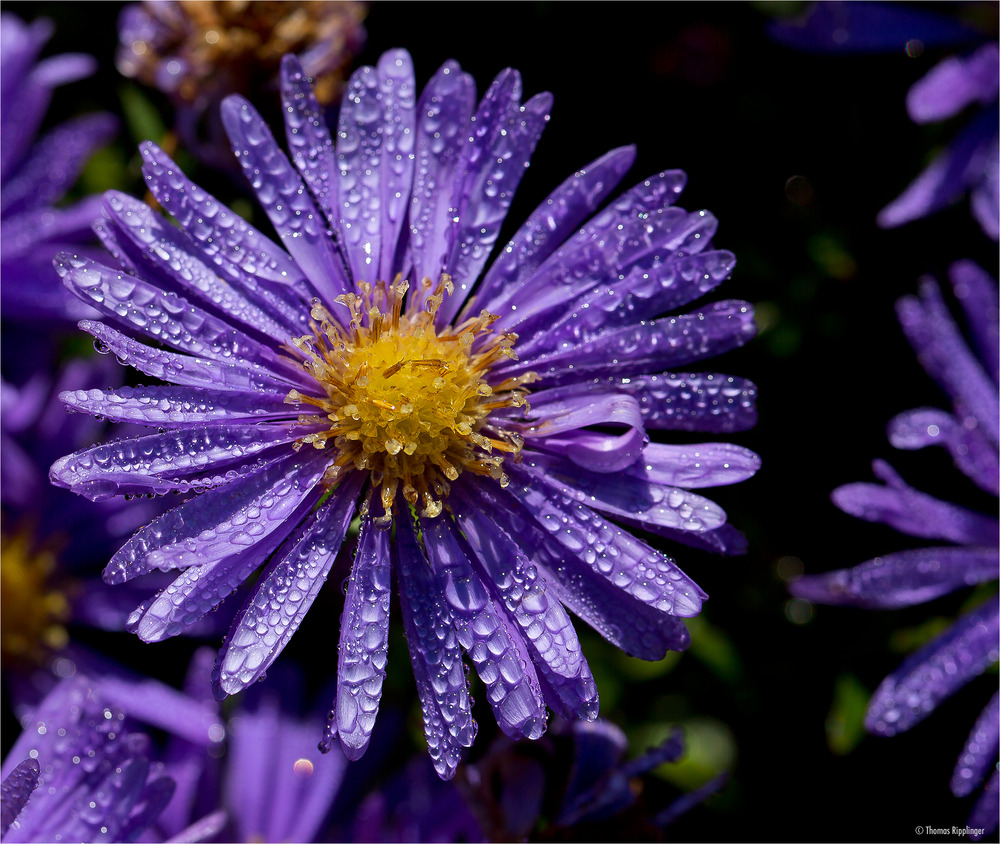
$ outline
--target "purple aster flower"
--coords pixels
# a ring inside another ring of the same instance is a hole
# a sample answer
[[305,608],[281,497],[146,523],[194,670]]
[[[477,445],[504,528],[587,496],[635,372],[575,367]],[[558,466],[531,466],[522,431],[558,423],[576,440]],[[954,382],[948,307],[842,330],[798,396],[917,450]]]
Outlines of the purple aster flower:
[[85,676],[69,678],[56,686],[26,722],[23,731],[4,761],[2,773],[3,782],[2,831],[4,842],[37,841],[132,841],[151,825],[170,800],[175,782],[164,774],[162,765],[150,761],[150,742],[146,734],[130,731],[123,712],[99,694]]
[[[896,306],[902,326],[923,367],[950,397],[953,411],[925,407],[901,413],[889,423],[889,441],[898,448],[915,449],[937,444],[948,449],[957,467],[980,488],[996,497],[1000,480],[998,469],[1000,402],[998,395],[998,295],[996,282],[976,265],[967,261],[953,263],[949,273],[954,292],[965,313],[973,347],[967,344],[932,279],[923,281],[919,297],[904,297]],[[874,472],[884,485],[860,483],[843,486],[833,492],[834,504],[853,516],[887,524],[908,535],[947,543],[880,555],[855,567],[799,579],[790,587],[794,595],[814,602],[883,609],[919,604],[965,587],[996,580],[1000,563],[997,519],[912,489],[883,461],[875,461]],[[995,595],[957,620],[952,627],[912,655],[878,687],[869,704],[865,724],[870,732],[888,737],[912,728],[945,699],[998,661],[998,602]],[[998,784],[998,695],[994,695],[973,729],[956,766],[950,787],[956,796],[969,795],[992,772],[970,815],[969,827],[990,832],[997,828]]]
[[[892,228],[942,210],[968,194],[973,214],[985,233],[994,240],[1000,239],[1000,114],[997,107],[1000,73],[1000,46],[996,41],[980,45],[970,53],[942,60],[910,88],[905,101],[910,118],[918,124],[938,122],[960,115],[969,106],[977,107],[977,113],[904,192],[879,213],[878,222],[881,227]],[[894,4],[825,2],[816,4],[802,21],[777,25],[771,31],[778,40],[803,49],[830,52],[905,50],[911,56],[919,55],[928,46],[960,46],[983,41],[981,36],[968,26],[944,16]]]
[[322,105],[338,100],[344,88],[345,70],[364,44],[365,32],[362,23],[368,8],[363,2],[320,0],[301,2],[231,2],[159,0],[125,5],[120,14],[117,65],[120,72],[166,93],[177,111],[177,128],[183,143],[206,159],[232,165],[223,128],[217,117],[222,98],[233,93],[246,93],[275,85],[281,57],[287,53],[297,54],[307,74],[315,80],[316,96]]
[[75,181],[93,150],[113,138],[117,123],[110,114],[91,114],[62,123],[36,139],[54,88],[92,74],[96,63],[89,55],[65,54],[38,61],[39,54],[52,33],[52,24],[44,19],[27,24],[6,11],[0,17],[0,73],[3,79],[0,112],[0,270],[3,312],[6,319],[75,319],[95,313],[65,292],[51,267],[51,255],[58,250],[80,250],[80,245],[93,239],[91,225],[100,215],[100,196],[88,197],[75,204],[55,207]]
[[448,61],[418,96],[408,53],[396,50],[351,76],[334,143],[297,58],[283,60],[283,89],[291,162],[252,106],[239,96],[226,99],[222,116],[237,156],[283,244],[279,247],[195,185],[152,143],[141,147],[147,186],[180,228],[124,194],[107,193],[101,234],[121,267],[66,254],[56,264],[68,287],[125,329],[86,320],[80,325],[121,360],[170,385],[65,393],[64,401],[75,409],[162,430],[75,452],[52,465],[52,481],[98,501],[115,495],[201,493],[137,532],[110,561],[104,578],[118,584],[155,570],[182,570],[168,587],[135,610],[128,627],[150,643],[177,634],[215,607],[262,566],[219,652],[214,679],[217,696],[237,693],[262,677],[299,625],[333,568],[356,514],[361,523],[340,626],[336,697],[325,736],[356,760],[369,744],[385,673],[391,579],[395,576],[431,754],[440,775],[449,777],[477,733],[462,658],[469,654],[501,729],[510,736],[538,738],[546,727],[546,705],[565,718],[596,718],[598,693],[567,612],[573,612],[631,655],[654,660],[690,641],[682,619],[698,614],[705,594],[671,559],[607,518],[716,551],[741,551],[742,540],[718,505],[692,490],[742,480],[757,471],[757,455],[727,443],[671,445],[648,442],[648,428],[727,433],[753,424],[755,387],[743,378],[687,370],[691,364],[741,345],[755,333],[750,304],[732,299],[657,320],[656,315],[688,304],[728,278],[735,258],[711,245],[716,218],[674,205],[686,179],[678,170],[656,174],[597,211],[635,157],[632,148],[616,149],[571,176],[546,199],[486,268],[501,224],[548,116],[548,93],[521,103],[521,77],[511,69],[500,74],[476,107],[473,79]]

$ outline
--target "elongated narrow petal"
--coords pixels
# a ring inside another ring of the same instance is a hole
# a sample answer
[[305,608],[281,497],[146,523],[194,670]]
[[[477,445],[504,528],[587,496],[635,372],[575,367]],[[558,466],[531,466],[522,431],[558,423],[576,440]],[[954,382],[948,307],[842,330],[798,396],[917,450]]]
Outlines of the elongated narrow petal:
[[131,422],[151,426],[178,427],[201,423],[256,420],[266,421],[289,416],[289,409],[283,398],[249,393],[227,393],[212,395],[203,390],[186,387],[148,387],[132,388],[124,387],[116,391],[93,390],[78,390],[60,394],[60,400],[70,407],[115,421]]
[[915,549],[887,554],[873,559],[852,568],[803,577],[789,585],[793,595],[819,603],[847,605],[874,608],[894,608],[926,602],[960,588],[995,579],[1000,561],[1000,555],[996,548],[962,547],[940,547]]
[[951,792],[959,797],[964,797],[983,781],[990,769],[994,767],[1000,750],[1000,692],[994,694],[976,721],[956,765],[951,782]]
[[847,513],[869,521],[886,523],[898,530],[913,536],[942,539],[967,544],[988,546],[995,543],[998,529],[997,520],[917,491],[908,485],[883,461],[874,461],[873,470],[887,485],[859,483],[845,485],[834,490],[831,497],[836,505]]
[[357,553],[348,586],[341,624],[335,708],[337,733],[347,758],[353,760],[360,758],[367,748],[380,702],[387,658],[389,621],[390,575],[388,532],[376,528],[371,518],[362,521]]
[[0,788],[0,834],[5,836],[10,826],[25,807],[37,785],[40,772],[39,764],[36,759],[28,758],[18,764],[16,768],[4,779]]
[[487,691],[487,696],[501,729],[512,738],[537,738],[544,732],[546,724],[545,708],[533,663],[528,660],[520,636],[512,634],[511,625],[488,594],[483,583],[474,573],[465,551],[461,547],[453,530],[447,522],[435,520],[422,523],[429,560],[435,572],[435,578],[452,612],[460,644],[468,653]]
[[234,95],[222,102],[222,119],[238,159],[284,245],[322,299],[329,302],[348,290],[348,276],[326,233],[325,218],[320,215],[299,176],[277,144],[263,120],[253,107],[241,97]]
[[305,461],[293,453],[277,460],[256,472],[222,487],[211,490],[171,510],[138,532],[115,554],[103,574],[108,583],[122,582],[155,569],[166,570],[210,563],[249,548],[283,526],[285,520],[312,490],[325,469],[322,462],[314,457]]
[[234,621],[217,659],[213,675],[214,690],[218,698],[241,691],[261,677],[291,638],[321,589],[342,543],[354,512],[355,500],[363,479],[355,474],[346,480],[329,505],[316,511],[275,554]]
[[997,643],[1000,627],[997,598],[993,599],[959,619],[949,630],[916,652],[882,682],[872,697],[865,720],[866,729],[880,735],[894,735],[910,728],[927,716],[939,703],[997,661],[1000,655]]
[[539,578],[536,570],[515,541],[485,515],[481,499],[465,498],[465,517],[458,522],[475,553],[473,561],[477,564],[495,598],[504,605],[523,633],[525,643],[539,672],[539,680],[553,691],[545,700],[557,713],[565,717],[592,720],[598,713],[597,690],[571,621],[560,603],[548,593],[544,579]]
[[435,583],[431,569],[419,546],[409,518],[397,521],[396,544],[402,615],[424,720],[424,730],[429,752],[436,771],[444,779],[452,779],[462,758],[462,749],[471,747],[478,727],[472,716],[471,706],[458,638],[449,605]]

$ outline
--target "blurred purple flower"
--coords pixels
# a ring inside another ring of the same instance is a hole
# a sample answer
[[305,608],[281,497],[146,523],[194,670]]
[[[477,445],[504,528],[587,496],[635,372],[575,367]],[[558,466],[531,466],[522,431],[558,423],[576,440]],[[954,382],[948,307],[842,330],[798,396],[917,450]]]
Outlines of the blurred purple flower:
[[304,2],[231,2],[159,0],[125,5],[120,14],[117,65],[120,72],[166,93],[176,110],[177,128],[183,145],[207,161],[231,167],[233,163],[218,112],[223,97],[235,93],[249,95],[275,86],[281,57],[288,52],[298,56],[307,75],[314,79],[319,103],[327,105],[340,97],[350,62],[364,44],[365,32],[362,23],[367,11],[366,3],[311,0]]
[[662,764],[678,762],[684,755],[683,732],[675,729],[665,741],[633,759],[627,761],[628,743],[624,733],[615,725],[599,720],[592,722],[558,722],[541,743],[526,745],[500,736],[479,761],[463,765],[456,780],[447,783],[432,776],[426,759],[415,760],[399,774],[363,800],[348,837],[354,841],[431,842],[536,840],[543,822],[544,840],[655,840],[664,827],[720,789],[726,776],[715,778],[702,787],[662,806],[660,794],[650,787],[646,775]]
[[[998,295],[996,281],[970,261],[953,263],[949,273],[954,292],[965,313],[973,346],[970,350],[933,280],[923,281],[919,296],[900,299],[897,309],[904,331],[924,368],[952,400],[952,411],[921,407],[898,415],[889,423],[889,441],[898,448],[916,449],[935,444],[946,447],[958,468],[980,488],[996,497],[1000,483],[998,452],[1000,417],[998,329]],[[834,503],[847,513],[869,521],[882,522],[907,535],[951,543],[885,554],[852,568],[801,578],[790,586],[793,595],[813,602],[882,609],[916,605],[965,587],[998,579],[1000,527],[997,519],[911,489],[884,461],[874,462],[875,475],[886,485],[859,483],[842,486],[833,492]],[[865,724],[870,733],[889,736],[911,729],[946,698],[998,661],[998,601],[995,595],[959,619],[951,628],[912,655],[880,685],[870,701]],[[971,814],[968,826],[991,832],[997,828],[998,778],[996,763],[1000,747],[997,694],[993,696],[971,733],[954,772],[950,788],[958,796],[969,795],[993,771]]]
[[981,44],[983,38],[975,30],[951,18],[898,4],[824,2],[815,4],[802,20],[772,26],[772,35],[781,42],[801,49],[823,52],[887,51],[898,50],[914,57],[928,47],[982,44],[971,53],[942,60],[910,88],[906,100],[907,111],[915,123],[939,122],[958,115],[969,106],[978,106],[978,113],[899,197],[880,212],[877,223],[887,229],[927,216],[959,201],[968,192],[973,214],[985,233],[994,240],[1000,239],[1000,134],[997,101],[1000,88],[1000,45],[996,42]]
[[3,838],[4,842],[91,841],[131,841],[148,828],[163,810],[173,793],[174,781],[165,775],[162,764],[152,762],[150,743],[146,734],[131,731],[121,710],[98,693],[87,678],[78,676],[61,681],[49,694],[24,725],[24,729],[3,763]]
[[65,292],[51,266],[52,256],[59,250],[80,249],[80,245],[93,240],[91,225],[100,215],[100,196],[91,196],[71,205],[55,207],[75,181],[92,152],[115,135],[117,123],[110,114],[91,114],[62,123],[36,139],[55,87],[93,74],[97,62],[84,54],[65,54],[38,61],[38,56],[53,30],[47,19],[26,24],[7,11],[0,16],[0,140],[0,279],[0,301],[5,319],[75,320],[95,313]]
[[522,103],[517,71],[504,70],[475,108],[474,80],[449,61],[417,96],[409,54],[395,50],[353,75],[341,108],[336,146],[297,59],[285,57],[283,89],[292,166],[253,107],[239,96],[226,99],[222,115],[237,155],[287,252],[186,179],[155,144],[141,146],[147,185],[181,229],[125,195],[109,191],[100,233],[123,269],[67,254],[56,262],[68,288],[133,333],[170,347],[157,349],[100,322],[81,322],[103,347],[144,373],[175,385],[67,392],[62,399],[75,409],[165,430],[83,450],[54,463],[52,481],[98,501],[120,494],[202,493],[141,530],[111,559],[104,578],[118,584],[157,569],[184,572],[135,611],[128,626],[147,642],[176,635],[211,610],[263,565],[218,655],[215,694],[236,694],[263,676],[298,627],[331,571],[357,510],[361,528],[340,627],[337,693],[324,744],[338,736],[349,759],[363,755],[375,721],[385,671],[391,572],[394,568],[430,751],[440,775],[450,777],[476,732],[461,652],[471,656],[500,727],[510,736],[538,738],[546,728],[546,704],[565,718],[596,718],[597,691],[568,614],[571,610],[628,653],[651,660],[689,644],[682,618],[697,615],[706,594],[667,557],[605,519],[604,514],[665,537],[721,552],[742,552],[744,543],[719,506],[690,489],[738,482],[757,471],[757,455],[727,443],[676,446],[648,443],[647,428],[726,433],[753,425],[755,387],[743,378],[679,369],[744,344],[755,332],[750,304],[732,299],[656,321],[656,314],[688,304],[729,277],[735,257],[711,246],[716,218],[673,206],[686,180],[679,170],[653,175],[591,217],[635,158],[633,148],[616,149],[571,176],[549,196],[482,273],[521,177],[549,116],[550,94]]

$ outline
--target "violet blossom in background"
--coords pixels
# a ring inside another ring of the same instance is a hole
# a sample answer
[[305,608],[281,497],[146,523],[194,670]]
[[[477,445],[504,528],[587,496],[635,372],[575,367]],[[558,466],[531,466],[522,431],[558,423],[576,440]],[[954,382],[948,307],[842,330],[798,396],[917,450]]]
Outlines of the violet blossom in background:
[[0,98],[0,277],[0,302],[5,320],[64,321],[94,315],[94,311],[66,293],[51,265],[52,255],[61,250],[79,251],[83,245],[94,240],[91,224],[100,216],[100,196],[91,196],[73,204],[56,206],[75,182],[93,151],[113,138],[118,124],[110,114],[91,114],[65,121],[37,138],[55,87],[92,75],[97,66],[93,57],[75,53],[40,59],[40,53],[54,30],[50,21],[40,19],[27,24],[9,11],[0,15],[0,67],[2,94]]
[[303,2],[249,2],[245,0],[198,0],[194,2],[158,1],[125,4],[119,18],[119,46],[116,64],[121,73],[166,93],[176,111],[177,129],[183,145],[207,161],[231,167],[227,141],[218,114],[222,99],[231,93],[251,94],[269,87],[276,90],[280,59],[287,53],[298,55],[306,74],[315,79],[316,95],[323,106],[340,99],[351,60],[361,49],[365,40],[364,20],[368,5],[354,1],[310,0]]
[[923,124],[948,120],[972,107],[974,112],[961,130],[898,198],[880,212],[877,223],[884,228],[895,227],[939,211],[969,196],[972,213],[984,232],[995,241],[1000,238],[1000,115],[997,104],[1000,87],[1000,45],[995,40],[985,44],[983,36],[971,27],[945,16],[897,4],[825,2],[815,4],[802,20],[774,25],[770,33],[779,41],[798,48],[820,52],[882,52],[896,49],[914,58],[931,46],[975,47],[969,52],[942,60],[911,87],[906,96],[906,107],[912,121]]
[[90,498],[194,491],[200,494],[138,531],[109,562],[104,579],[119,584],[155,570],[181,571],[167,588],[135,609],[128,627],[148,643],[176,635],[214,608],[262,566],[219,652],[213,681],[217,697],[238,693],[261,678],[296,630],[332,569],[355,515],[361,525],[341,621],[336,696],[323,745],[338,738],[349,759],[362,756],[374,727],[386,664],[391,571],[395,576],[430,752],[439,775],[449,778],[477,732],[461,655],[470,655],[500,728],[510,736],[536,738],[546,730],[546,707],[569,719],[597,717],[597,691],[568,614],[573,612],[626,652],[652,661],[689,645],[683,619],[697,614],[706,595],[672,560],[606,518],[714,551],[741,552],[745,543],[716,504],[692,490],[744,480],[758,469],[757,455],[732,444],[669,445],[647,441],[650,428],[729,433],[754,424],[755,387],[745,379],[686,368],[744,343],[754,335],[751,305],[739,300],[716,301],[689,313],[653,319],[702,296],[730,276],[734,255],[711,246],[716,219],[674,206],[686,178],[680,171],[659,172],[597,211],[634,159],[633,148],[616,149],[572,175],[547,198],[486,268],[509,204],[548,118],[548,93],[521,103],[521,77],[506,69],[476,106],[474,80],[448,61],[418,96],[408,53],[397,49],[352,76],[341,109],[335,144],[296,57],[283,60],[283,90],[291,163],[252,106],[239,96],[226,99],[222,116],[237,156],[283,244],[279,247],[195,185],[152,142],[141,145],[146,184],[180,229],[124,194],[108,192],[101,232],[120,269],[67,253],[56,261],[66,286],[125,330],[89,320],[80,325],[122,361],[171,385],[63,393],[71,408],[163,430],[75,452],[52,465],[52,481]]
[[[965,341],[934,280],[923,280],[919,295],[900,299],[897,309],[901,324],[924,369],[951,398],[952,412],[926,406],[900,414],[889,423],[889,441],[898,448],[917,449],[932,445],[945,446],[962,473],[981,489],[996,497],[1000,483],[997,454],[1000,431],[998,301],[997,282],[971,261],[953,263],[948,274],[969,328],[971,345]],[[986,515],[923,493],[907,485],[887,464],[876,460],[873,470],[884,485],[857,483],[834,490],[833,503],[851,515],[891,526],[904,534],[948,543],[943,545],[883,554],[853,568],[799,578],[789,587],[795,596],[819,603],[886,609],[923,603],[959,589],[996,580],[1000,566],[1000,524],[993,513]],[[864,726],[875,735],[891,736],[914,727],[945,699],[998,661],[998,600],[995,594],[957,620],[950,628],[912,655],[878,687],[869,704]],[[988,779],[971,812],[967,826],[990,833],[998,828],[999,693],[994,695],[973,728],[952,775],[951,790],[958,797],[970,795]]]
[[[54,374],[37,371],[23,385],[0,381],[0,547],[3,551],[0,566],[0,647],[2,651],[4,688],[16,713],[35,705],[59,678],[79,669],[97,676],[102,671],[118,672],[121,668],[95,652],[81,632],[86,628],[121,632],[136,602],[149,593],[145,584],[138,591],[107,586],[99,576],[110,554],[140,526],[164,512],[163,501],[130,502],[120,499],[94,503],[49,484],[46,469],[70,443],[81,446],[107,434],[108,425],[86,414],[68,413],[57,397],[65,390],[87,389],[113,382],[118,373],[118,363],[104,356],[70,361]],[[193,634],[222,633],[228,621],[211,617],[188,631]],[[169,575],[160,574],[161,587],[169,583]]]
[[526,744],[500,736],[479,760],[464,765],[454,781],[442,781],[432,776],[428,759],[417,759],[362,801],[349,834],[341,833],[340,840],[395,842],[432,842],[541,840],[658,840],[663,828],[719,790],[727,777],[715,777],[702,787],[671,801],[651,786],[651,772],[661,765],[680,761],[685,749],[682,730],[674,730],[665,741],[635,758],[628,759],[628,741],[620,728],[600,719],[596,721],[558,721],[541,742]]
[[4,842],[99,841],[125,841],[134,840],[152,824],[171,798],[175,782],[164,774],[162,765],[151,760],[150,741],[145,734],[131,730],[121,709],[100,695],[87,678],[79,674],[58,684],[24,724],[24,729],[3,763],[3,838]]

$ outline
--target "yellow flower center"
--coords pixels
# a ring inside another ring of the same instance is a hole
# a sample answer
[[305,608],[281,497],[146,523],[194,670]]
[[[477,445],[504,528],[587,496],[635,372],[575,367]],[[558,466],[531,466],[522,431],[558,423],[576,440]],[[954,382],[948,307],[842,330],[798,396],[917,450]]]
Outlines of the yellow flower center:
[[36,662],[43,661],[48,651],[64,648],[68,641],[68,634],[64,626],[71,616],[69,602],[62,592],[52,588],[49,579],[56,567],[55,555],[49,551],[34,551],[28,531],[20,531],[9,537],[5,536],[0,547],[0,637],[4,656]]
[[[299,416],[302,423],[329,425],[323,430],[303,436],[296,444],[325,448],[331,439],[337,452],[325,477],[331,486],[346,467],[368,471],[380,494],[384,514],[374,519],[379,526],[389,527],[393,502],[399,490],[411,505],[423,504],[421,515],[432,517],[441,514],[450,485],[465,470],[489,476],[506,487],[508,480],[502,469],[503,453],[513,453],[517,460],[524,440],[489,417],[499,407],[527,407],[523,386],[536,379],[532,373],[491,385],[486,381],[490,367],[502,358],[516,358],[513,348],[516,334],[493,335],[489,327],[498,318],[484,311],[454,327],[435,329],[434,317],[452,283],[445,276],[432,294],[420,297],[425,307],[402,309],[408,281],[397,279],[393,285],[359,283],[359,294],[344,294],[335,301],[350,310],[349,328],[343,329],[317,300],[312,304],[313,334],[292,340],[301,366],[318,382],[322,395],[307,395],[293,389],[285,399],[289,403],[313,405],[323,413]],[[429,294],[433,283],[425,278],[422,292]]]

